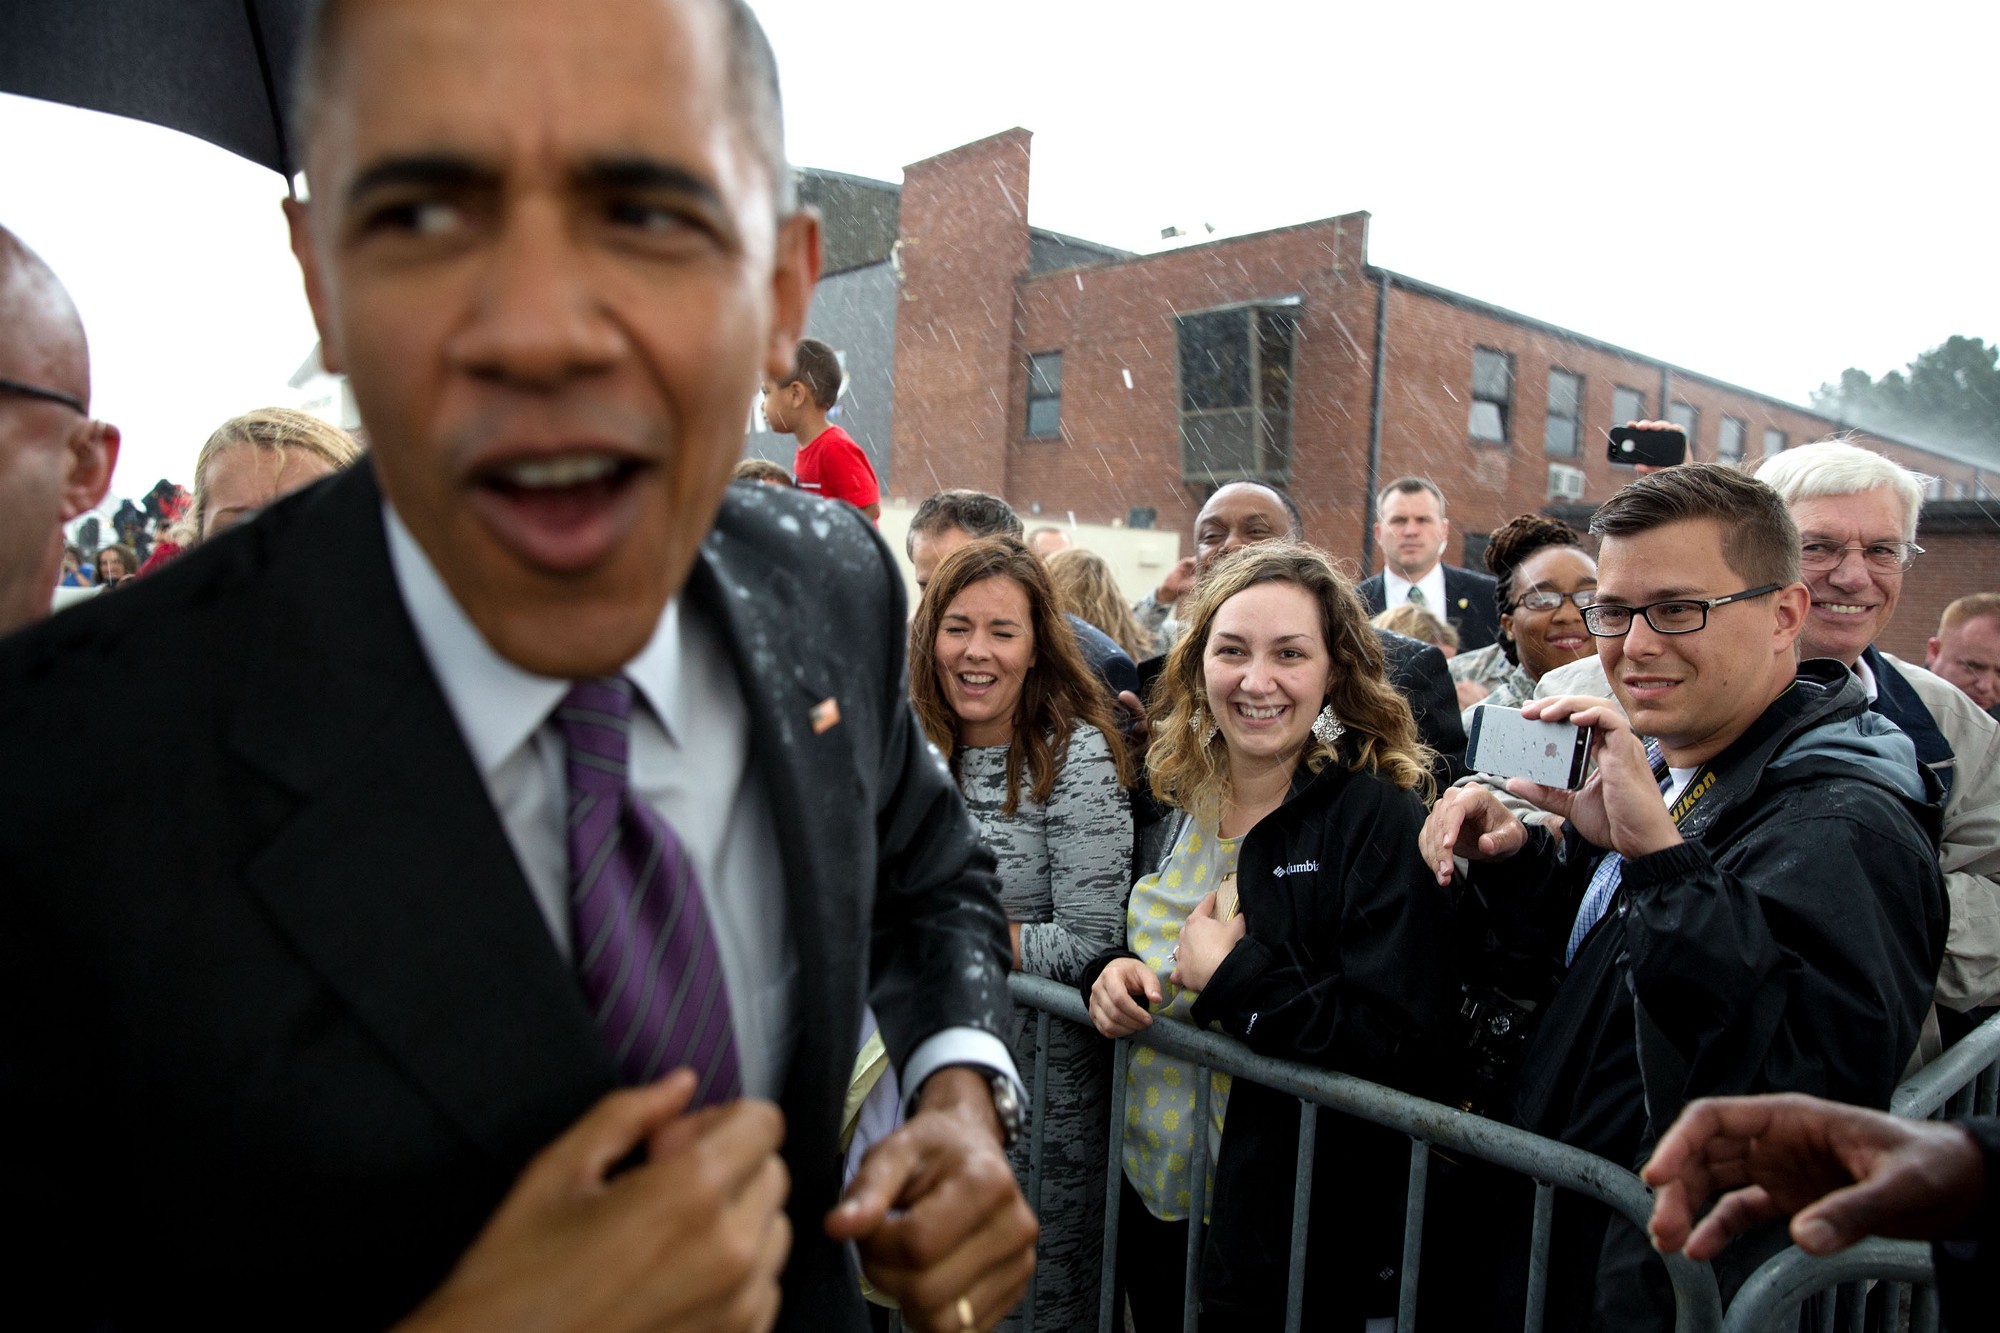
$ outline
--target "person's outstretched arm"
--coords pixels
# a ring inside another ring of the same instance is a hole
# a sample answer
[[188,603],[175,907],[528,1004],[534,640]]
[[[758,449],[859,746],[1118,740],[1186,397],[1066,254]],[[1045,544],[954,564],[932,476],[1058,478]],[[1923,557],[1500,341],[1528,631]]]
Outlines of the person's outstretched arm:
[[[1869,1235],[1900,1239],[1946,1240],[1971,1234],[1985,1205],[1988,1186],[1984,1156],[1972,1134],[1962,1125],[1911,1120],[1797,1094],[1701,1099],[1688,1106],[1658,1144],[1641,1175],[1657,1191],[1649,1229],[1656,1249],[1704,1261],[1715,1256],[1731,1238],[1764,1221],[1791,1216],[1790,1235],[1802,1250],[1818,1255],[1834,1253]],[[1719,1192],[1724,1195],[1711,1212],[1695,1223],[1701,1205]]]

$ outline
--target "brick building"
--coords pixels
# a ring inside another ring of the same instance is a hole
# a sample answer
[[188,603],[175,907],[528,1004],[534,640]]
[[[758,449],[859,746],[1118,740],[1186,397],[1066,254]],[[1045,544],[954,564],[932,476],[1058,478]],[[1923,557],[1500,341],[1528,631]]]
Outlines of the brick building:
[[[868,438],[889,497],[914,502],[943,485],[971,486],[1005,495],[1024,514],[1073,512],[1079,521],[1186,530],[1215,484],[1249,476],[1283,482],[1302,507],[1310,540],[1372,572],[1371,496],[1379,482],[1408,473],[1431,476],[1447,493],[1457,546],[1447,558],[1476,567],[1490,529],[1523,510],[1546,510],[1578,523],[1632,475],[1604,457],[1605,430],[1626,419],[1668,415],[1688,429],[1694,458],[1757,465],[1766,454],[1846,429],[1841,421],[1368,264],[1366,212],[1137,257],[1028,225],[1030,133],[1017,128],[908,166],[902,187],[806,172],[828,220],[831,291],[873,282],[877,305],[813,327],[833,344],[872,348],[849,376],[887,387],[887,444]],[[1919,653],[1938,606],[1965,592],[2000,587],[2000,524],[1983,500],[2000,494],[2000,463],[1856,431],[1855,440],[1938,478],[1920,538],[1930,548],[1885,647]],[[856,227],[826,182],[867,195]],[[894,237],[881,223],[894,193]]]

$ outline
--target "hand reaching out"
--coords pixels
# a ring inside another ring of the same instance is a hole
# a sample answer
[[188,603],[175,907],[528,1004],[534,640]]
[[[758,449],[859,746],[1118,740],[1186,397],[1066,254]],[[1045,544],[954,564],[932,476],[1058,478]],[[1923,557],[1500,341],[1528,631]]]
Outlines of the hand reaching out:
[[1441,886],[1450,884],[1454,871],[1454,857],[1461,856],[1472,861],[1501,861],[1518,853],[1527,841],[1528,827],[1487,788],[1475,785],[1449,788],[1437,801],[1419,833],[1420,853]]
[[1122,1038],[1151,1025],[1153,1019],[1148,1006],[1161,1004],[1163,993],[1158,978],[1144,962],[1134,958],[1118,958],[1105,967],[1093,985],[1088,1006],[1093,1023],[1101,1035],[1113,1039]]
[[[1983,1157],[1969,1134],[1957,1126],[1912,1120],[1796,1094],[1698,1100],[1687,1107],[1659,1143],[1641,1175],[1657,1192],[1649,1228],[1656,1248],[1702,1261],[1714,1257],[1731,1238],[1764,1221],[1791,1215],[1790,1236],[1808,1254],[1831,1254],[1869,1235],[1908,1239],[1943,1239],[1965,1233],[1982,1202],[1985,1189]],[[1727,1192],[1698,1226],[1693,1219],[1704,1202],[1719,1191]]]
[[1191,555],[1178,560],[1155,591],[1153,600],[1160,605],[1170,605],[1176,602],[1194,587],[1196,558]]

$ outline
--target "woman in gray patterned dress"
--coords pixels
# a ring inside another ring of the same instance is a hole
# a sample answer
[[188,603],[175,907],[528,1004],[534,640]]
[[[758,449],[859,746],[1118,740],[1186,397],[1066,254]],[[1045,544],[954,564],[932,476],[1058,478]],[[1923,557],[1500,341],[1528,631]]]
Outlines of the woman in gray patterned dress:
[[[1011,538],[992,538],[969,544],[947,557],[933,573],[911,627],[910,669],[913,703],[930,740],[948,761],[997,861],[1017,968],[1073,985],[1090,959],[1122,941],[1132,833],[1127,760],[1104,692],[1080,656],[1038,558]],[[1093,1324],[1101,1269],[1102,1195],[1108,1148],[1108,1047],[1086,1028],[1053,1022],[1047,1056],[1035,1298],[1039,1329],[1083,1328]],[[1034,1074],[1035,1026],[1033,1011],[1016,1008],[1012,1048],[1024,1081]],[[1016,1174],[1027,1187],[1026,1141],[1011,1154]]]

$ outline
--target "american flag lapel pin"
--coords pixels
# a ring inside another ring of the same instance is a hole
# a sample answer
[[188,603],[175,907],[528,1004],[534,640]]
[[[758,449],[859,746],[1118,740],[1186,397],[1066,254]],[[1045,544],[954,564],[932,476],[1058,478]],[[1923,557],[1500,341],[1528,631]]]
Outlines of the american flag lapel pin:
[[828,697],[811,707],[809,718],[813,734],[822,735],[840,723],[840,711],[837,699]]

